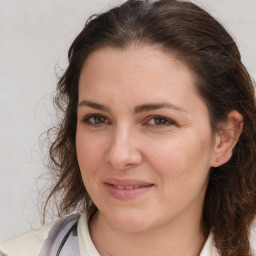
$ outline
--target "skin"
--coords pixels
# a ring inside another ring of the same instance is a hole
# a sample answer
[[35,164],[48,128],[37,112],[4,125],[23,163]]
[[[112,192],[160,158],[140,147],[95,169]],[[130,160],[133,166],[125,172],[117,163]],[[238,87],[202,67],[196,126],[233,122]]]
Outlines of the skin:
[[[118,49],[106,47],[93,52],[86,60],[81,71],[79,83],[79,97],[76,142],[77,156],[84,184],[93,201],[99,210],[94,216],[89,224],[91,237],[100,255],[170,255],[174,256],[179,255],[187,256],[199,255],[206,239],[202,231],[202,207],[207,186],[210,167],[220,165],[229,158],[225,152],[232,152],[232,147],[227,143],[222,143],[221,134],[212,132],[207,106],[196,90],[194,76],[190,69],[183,63],[156,47],[143,45],[144,46],[131,46],[126,49]],[[134,179],[151,184],[150,188],[144,193],[133,198],[121,199],[113,197],[106,186],[106,180],[114,178],[119,180],[128,179]],[[157,104],[161,104],[155,109],[151,109]],[[233,122],[238,121],[231,115]],[[217,163],[216,158],[222,159]],[[145,107],[145,103],[151,107]]]

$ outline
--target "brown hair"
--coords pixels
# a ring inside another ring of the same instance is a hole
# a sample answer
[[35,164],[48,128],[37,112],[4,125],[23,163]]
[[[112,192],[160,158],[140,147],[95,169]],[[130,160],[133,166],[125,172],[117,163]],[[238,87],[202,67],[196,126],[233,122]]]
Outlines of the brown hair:
[[184,61],[196,75],[198,91],[207,104],[209,110],[212,128],[217,131],[219,123],[224,122],[230,110],[236,110],[242,114],[244,125],[242,133],[233,152],[233,156],[229,162],[219,167],[210,169],[210,177],[205,199],[203,213],[203,219],[205,227],[213,231],[217,248],[222,256],[251,256],[249,240],[249,230],[256,213],[256,111],[255,94],[252,82],[246,69],[242,63],[239,51],[234,41],[224,28],[208,13],[194,4],[186,1],[168,0],[163,0],[151,2],[144,0],[129,0],[122,5],[102,14],[92,16],[87,22],[84,28],[71,45],[68,53],[69,65],[66,71],[58,83],[55,104],[63,111],[64,115],[59,125],[57,136],[50,149],[51,166],[57,181],[48,198],[59,194],[60,200],[58,204],[60,215],[66,214],[74,210],[87,210],[89,214],[97,210],[90,198],[83,183],[77,159],[75,142],[76,132],[78,93],[78,84],[81,67],[84,61],[90,53],[104,46],[110,46],[123,49],[134,43],[142,44],[157,45]]

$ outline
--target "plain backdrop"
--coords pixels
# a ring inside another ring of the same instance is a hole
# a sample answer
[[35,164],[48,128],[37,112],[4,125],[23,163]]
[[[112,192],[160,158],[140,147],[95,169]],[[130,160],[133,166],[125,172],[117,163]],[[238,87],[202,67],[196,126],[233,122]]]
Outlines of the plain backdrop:
[[[43,174],[47,172],[47,168],[43,165],[43,160],[46,156],[46,150],[40,142],[39,136],[50,127],[55,118],[52,103],[52,99],[57,81],[55,72],[61,73],[67,65],[67,51],[73,39],[82,28],[87,18],[91,15],[105,10],[124,1],[108,0],[0,0],[0,240],[6,239],[36,227],[40,226],[41,202],[38,198],[39,192],[48,182],[44,177],[38,178]],[[252,76],[256,79],[256,0],[193,0],[205,8],[222,22],[235,39],[240,49],[245,64]]]

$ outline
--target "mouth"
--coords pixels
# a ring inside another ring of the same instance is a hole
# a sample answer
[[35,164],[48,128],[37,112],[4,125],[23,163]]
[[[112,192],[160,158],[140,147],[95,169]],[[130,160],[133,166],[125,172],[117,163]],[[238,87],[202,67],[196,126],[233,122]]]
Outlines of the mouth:
[[110,195],[116,199],[124,200],[133,199],[134,199],[144,194],[152,189],[154,185],[150,183],[142,181],[131,179],[119,180],[121,179],[109,179],[104,183],[106,188]]
[[[131,186],[127,186],[117,185],[113,185],[115,188],[120,189],[130,190],[131,189],[136,189],[140,187],[139,185]],[[111,185],[110,183],[109,185]]]

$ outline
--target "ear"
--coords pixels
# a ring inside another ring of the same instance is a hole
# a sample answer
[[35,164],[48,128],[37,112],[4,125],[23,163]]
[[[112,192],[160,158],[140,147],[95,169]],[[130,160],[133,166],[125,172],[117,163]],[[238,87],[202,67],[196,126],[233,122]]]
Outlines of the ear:
[[232,152],[242,132],[243,126],[243,117],[238,111],[234,110],[228,114],[226,121],[222,124],[220,128],[216,133],[215,137],[215,141],[213,151],[211,162],[211,167],[217,167],[222,165],[228,162],[232,156]]

